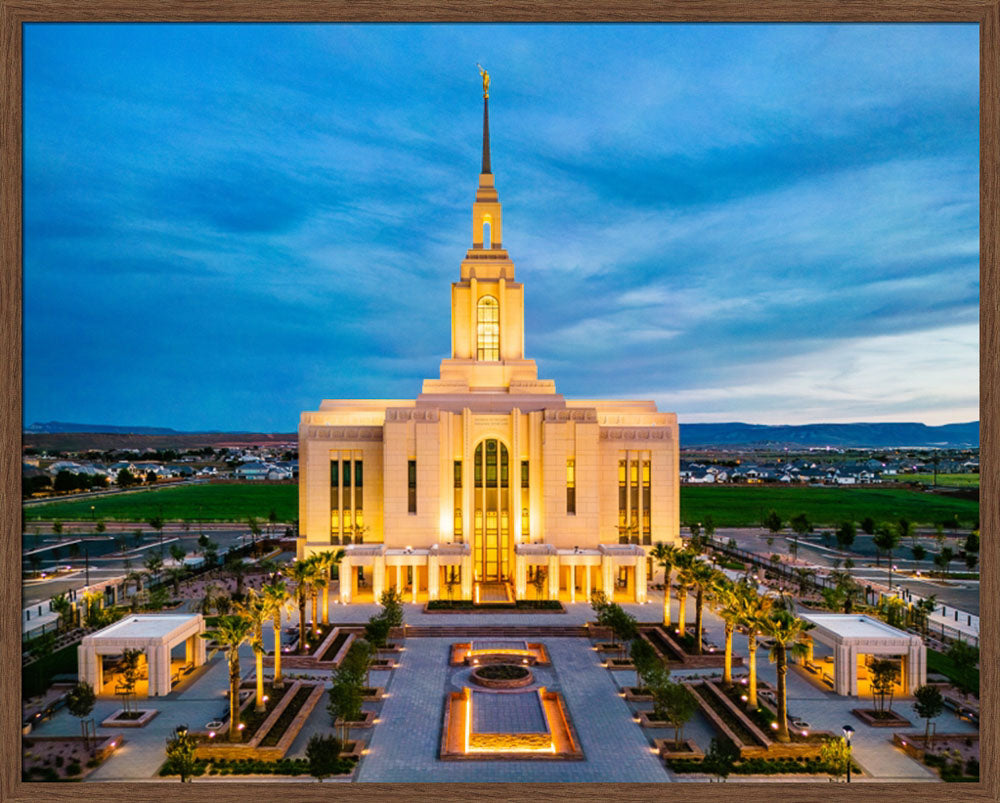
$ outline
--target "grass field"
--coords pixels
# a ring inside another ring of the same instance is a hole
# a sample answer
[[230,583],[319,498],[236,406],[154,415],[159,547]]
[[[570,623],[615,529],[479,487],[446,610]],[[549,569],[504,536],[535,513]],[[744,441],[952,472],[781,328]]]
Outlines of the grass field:
[[717,526],[759,525],[764,515],[771,509],[775,509],[787,525],[790,518],[799,513],[805,513],[814,525],[834,525],[848,519],[858,522],[868,515],[877,520],[894,520],[904,517],[917,524],[932,524],[957,514],[964,524],[971,524],[979,518],[979,505],[975,501],[949,498],[907,489],[782,487],[760,486],[683,486],[681,494],[681,522],[704,521],[710,514]]
[[[937,476],[937,484],[940,486],[957,487],[979,487],[980,483],[980,474],[947,474],[939,473]],[[899,481],[906,482],[919,482],[928,485],[934,484],[934,474],[907,474],[899,476]]]
[[280,522],[292,522],[298,518],[298,486],[294,484],[219,484],[187,485],[86,499],[69,500],[29,506],[24,508],[25,521],[50,520],[70,521],[92,519],[91,505],[95,506],[92,516],[109,521],[145,521],[158,514],[166,520],[243,521],[253,515],[264,522],[273,508]]
[[[804,511],[815,525],[834,525],[846,519],[858,521],[867,516],[880,520],[893,520],[903,517],[920,524],[932,524],[957,514],[963,523],[970,524],[979,518],[979,503],[903,489],[780,487],[759,486],[683,486],[681,494],[681,522],[704,521],[710,514],[718,526],[758,525],[768,510],[775,509],[786,523],[794,515]],[[91,499],[67,500],[24,508],[25,521],[50,520],[86,520],[91,518],[91,504],[97,518],[108,520],[144,521],[158,514],[167,520],[242,521],[251,515],[265,520],[271,508],[276,511],[279,521],[290,522],[297,518],[297,484],[206,484],[181,486]]]

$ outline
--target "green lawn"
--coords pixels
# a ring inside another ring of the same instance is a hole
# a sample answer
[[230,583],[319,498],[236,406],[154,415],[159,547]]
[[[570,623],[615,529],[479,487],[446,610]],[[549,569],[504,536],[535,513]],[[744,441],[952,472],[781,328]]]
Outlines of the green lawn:
[[[949,474],[939,473],[937,476],[937,484],[940,486],[959,487],[979,487],[980,483],[980,474]],[[934,476],[931,472],[930,474],[908,474],[900,475],[898,479],[902,482],[919,482],[931,486],[934,482]]]
[[[710,514],[718,526],[758,525],[767,510],[776,509],[785,522],[798,513],[805,512],[816,526],[833,525],[848,518],[858,521],[867,516],[880,520],[895,520],[903,516],[919,524],[931,524],[957,514],[964,523],[971,524],[979,517],[979,506],[976,502],[902,489],[783,487],[756,486],[683,486],[681,493],[681,522],[704,521]],[[276,511],[279,521],[290,522],[298,518],[298,486],[290,484],[212,484],[179,486],[92,499],[65,500],[24,508],[25,521],[91,519],[91,504],[97,518],[108,520],[145,521],[152,516],[161,515],[168,520],[243,521],[251,515],[265,520],[271,508]]]
[[294,484],[247,483],[243,484],[219,484],[187,485],[87,499],[67,500],[24,507],[25,521],[47,520],[86,520],[92,517],[91,504],[95,518],[111,521],[145,521],[158,514],[166,520],[243,521],[253,515],[264,522],[273,508],[281,522],[292,522],[298,518],[298,486]]
[[783,487],[765,486],[683,486],[681,493],[681,522],[704,521],[710,514],[717,526],[759,525],[764,515],[772,508],[777,511],[786,524],[792,516],[804,512],[814,525],[831,526],[847,519],[857,522],[867,516],[877,520],[894,520],[904,517],[917,524],[932,524],[956,514],[963,523],[970,524],[979,518],[979,505],[975,501],[949,498],[908,489]]
[[948,655],[928,648],[927,653],[927,672],[944,675],[949,678],[953,683],[978,695],[980,687],[980,674],[979,669],[972,667],[960,667],[955,664]]

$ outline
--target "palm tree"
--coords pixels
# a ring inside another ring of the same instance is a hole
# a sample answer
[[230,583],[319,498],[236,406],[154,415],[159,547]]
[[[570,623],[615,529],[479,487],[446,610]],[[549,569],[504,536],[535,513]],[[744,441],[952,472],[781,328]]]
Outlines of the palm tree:
[[657,566],[664,570],[664,595],[663,624],[664,628],[669,630],[671,623],[670,596],[670,578],[679,551],[677,547],[658,542],[650,553]]
[[200,634],[204,638],[214,640],[216,647],[212,650],[212,655],[221,650],[226,650],[229,670],[229,699],[230,705],[229,728],[229,742],[238,742],[241,738],[241,731],[239,727],[239,694],[241,678],[239,648],[253,639],[254,635],[253,622],[243,614],[232,614],[218,617],[215,629]]
[[282,579],[276,579],[273,583],[262,586],[261,595],[265,609],[272,618],[272,622],[274,633],[274,669],[273,686],[280,689],[283,685],[283,680],[281,674],[281,616],[291,597],[286,581]]
[[180,583],[187,573],[187,569],[182,565],[169,567],[166,571],[169,578],[173,586],[174,594],[175,597],[179,596],[180,590]]
[[768,614],[773,604],[773,598],[759,594],[755,587],[750,583],[745,583],[737,586],[737,595],[736,606],[738,613],[738,623],[745,628],[748,636],[748,667],[749,671],[748,708],[756,708],[758,704],[757,699],[756,657],[757,637],[761,631],[761,622]]
[[786,609],[777,608],[760,621],[761,631],[774,642],[768,657],[776,665],[777,681],[777,715],[778,725],[776,738],[780,742],[787,742],[791,740],[788,728],[786,682],[788,655],[801,656],[806,654],[805,633],[814,627],[814,624],[799,618]]
[[692,584],[696,591],[696,620],[695,653],[702,654],[703,616],[703,610],[706,593],[710,593],[715,583],[718,572],[709,564],[699,561],[694,561],[691,572]]
[[259,593],[252,589],[249,589],[245,598],[237,607],[238,613],[244,616],[251,622],[253,634],[252,641],[255,657],[256,689],[255,710],[259,712],[265,710],[263,682],[263,659],[264,655],[263,638],[263,623],[269,619],[269,612],[265,602]]
[[57,630],[62,631],[68,629],[71,624],[72,604],[64,592],[51,597],[50,606],[51,610],[57,613]]
[[169,545],[168,551],[173,560],[179,564],[183,563],[186,556],[186,549],[178,543],[173,543]]
[[319,606],[320,590],[326,593],[329,584],[324,574],[317,555],[309,559],[312,561],[314,575],[310,586],[312,609],[312,626],[313,636],[318,639],[320,634],[319,624],[320,626]]
[[694,582],[694,565],[696,561],[696,556],[694,552],[686,549],[678,552],[674,565],[677,571],[678,621],[677,632],[683,639],[686,635],[686,603],[688,592]]
[[316,557],[317,564],[324,574],[325,580],[325,584],[323,587],[322,610],[322,620],[323,624],[329,624],[329,608],[328,603],[329,589],[332,579],[332,568],[339,565],[345,556],[345,552],[342,548],[335,551],[329,550],[318,553]]
[[741,592],[738,585],[730,581],[720,573],[717,577],[712,592],[715,610],[724,623],[725,642],[723,684],[732,685],[732,648],[734,632],[740,621],[740,609],[738,596]]
[[299,654],[306,654],[306,639],[305,616],[306,606],[315,573],[314,565],[308,560],[297,560],[290,565],[288,573],[290,580],[296,584],[296,600],[299,612]]
[[224,565],[225,570],[235,578],[236,584],[235,593],[237,597],[241,597],[243,593],[243,584],[247,566],[242,557],[233,552],[227,553]]

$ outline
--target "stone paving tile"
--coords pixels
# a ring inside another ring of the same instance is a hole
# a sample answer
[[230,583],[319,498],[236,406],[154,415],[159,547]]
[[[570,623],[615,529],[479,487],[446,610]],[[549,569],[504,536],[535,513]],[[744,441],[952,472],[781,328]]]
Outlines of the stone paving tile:
[[362,781],[546,782],[573,781],[666,781],[667,774],[620,696],[609,673],[598,665],[597,656],[585,639],[554,638],[544,640],[553,662],[551,667],[533,669],[539,682],[563,694],[587,760],[576,762],[545,762],[537,761],[441,762],[437,757],[440,744],[445,692],[461,688],[453,680],[469,672],[463,668],[452,669],[447,666],[451,639],[422,638],[408,640],[401,664],[390,685],[390,697],[385,702],[358,777]]
[[[665,770],[648,748],[649,738],[672,735],[672,731],[644,730],[635,725],[626,702],[617,694],[621,686],[635,684],[634,672],[609,672],[598,665],[596,655],[584,639],[545,639],[554,666],[534,670],[540,682],[563,693],[588,760],[581,762],[441,762],[437,760],[445,691],[457,671],[447,667],[450,639],[409,639],[397,672],[372,672],[372,684],[386,687],[390,697],[380,704],[365,703],[365,710],[381,710],[381,721],[371,733],[371,753],[362,761],[360,780],[551,781],[619,781],[684,780]],[[95,780],[150,780],[164,759],[164,743],[179,722],[198,729],[225,707],[227,682],[225,660],[217,655],[207,670],[185,689],[147,703],[162,713],[143,729],[122,729],[127,744],[90,776]],[[837,696],[814,686],[793,669],[788,674],[789,711],[808,722],[813,729],[838,733],[845,723],[854,726],[855,759],[877,780],[931,780],[937,776],[891,745],[891,730],[869,728],[849,713],[852,708],[870,705],[870,700]],[[577,625],[594,619],[589,603],[566,604],[567,614],[424,615],[421,605],[405,604],[405,619],[408,624],[467,625]],[[291,747],[290,755],[301,756],[312,732],[332,732],[324,696]],[[80,722],[63,710],[34,730],[39,735],[78,735]],[[330,618],[336,622],[361,623],[378,610],[378,605],[330,606]],[[659,621],[662,615],[662,592],[651,591],[649,604],[623,606],[641,621]],[[685,735],[707,749],[713,732],[698,715],[685,729]],[[935,720],[938,732],[976,732],[976,728],[947,712]],[[706,637],[722,646],[722,621],[706,609],[704,627]],[[758,676],[774,684],[775,672],[764,649],[758,651]],[[98,722],[121,706],[117,699],[99,699],[92,716]],[[893,708],[912,719],[914,732],[922,730],[922,722],[913,713],[911,701],[896,701]],[[240,651],[243,674],[253,671],[253,652],[247,647]],[[735,636],[734,654],[746,656],[746,637]],[[712,675],[714,670],[673,673],[675,678],[699,674]],[[687,621],[694,622],[694,603],[689,599]],[[369,738],[365,731],[353,731],[352,737]],[[297,611],[285,619],[297,625]],[[672,615],[676,624],[677,604],[674,599]],[[315,675],[328,681],[327,671]],[[264,634],[270,644],[270,626]]]

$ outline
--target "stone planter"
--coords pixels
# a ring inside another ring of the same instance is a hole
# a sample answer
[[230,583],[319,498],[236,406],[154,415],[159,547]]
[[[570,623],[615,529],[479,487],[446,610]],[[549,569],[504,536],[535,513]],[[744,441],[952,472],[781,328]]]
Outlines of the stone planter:
[[344,720],[338,719],[334,722],[335,728],[342,728],[346,723],[347,729],[360,728],[371,728],[375,723],[376,713],[372,711],[362,712],[364,717],[360,720],[353,720],[345,722]]
[[658,752],[662,759],[681,759],[688,758],[695,759],[704,757],[704,753],[693,740],[689,739],[682,742],[679,750],[672,739],[662,739],[658,738],[653,740],[654,747]]
[[383,699],[385,692],[384,687],[372,687],[372,693],[363,695],[361,699],[365,702],[378,702]]
[[[492,665],[478,667],[473,670],[470,677],[473,683],[486,688],[497,689],[510,689],[523,687],[531,684],[534,680],[532,672],[525,666],[506,664],[490,664]],[[516,677],[490,677],[491,669],[497,667],[504,668],[519,676]]]
[[911,727],[911,722],[892,711],[885,712],[892,715],[891,717],[877,718],[875,710],[865,709],[852,709],[852,713],[870,727],[883,728],[888,728]]
[[625,687],[624,696],[626,700],[633,702],[651,702],[653,698],[652,694],[648,693],[648,690],[644,690],[640,687],[628,686],[630,687]]
[[141,715],[133,719],[128,719],[118,718],[124,713],[124,709],[120,709],[100,723],[100,727],[109,728],[136,728],[143,727],[156,717],[159,712],[157,709],[138,709],[136,713]]

